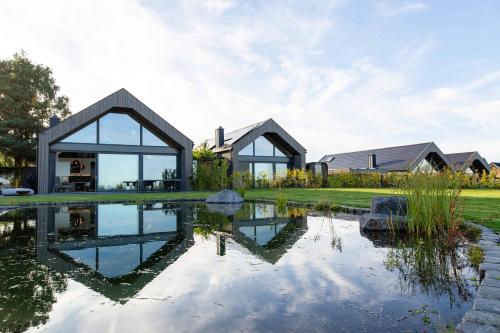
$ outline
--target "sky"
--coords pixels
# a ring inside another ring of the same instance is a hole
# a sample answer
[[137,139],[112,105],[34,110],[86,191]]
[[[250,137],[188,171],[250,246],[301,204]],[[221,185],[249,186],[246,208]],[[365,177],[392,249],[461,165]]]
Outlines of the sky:
[[213,136],[215,127],[223,126],[228,132],[272,117],[308,150],[307,161],[316,161],[326,154],[433,141],[445,152],[479,151],[488,161],[500,161],[500,2],[484,0],[475,2],[446,0],[432,1],[392,0],[370,1],[275,1],[200,0],[168,1],[122,0],[50,1],[0,0],[0,58],[4,59],[23,49],[34,62],[50,66],[62,93],[70,98],[72,113],[77,112],[121,88],[125,88],[196,143]]

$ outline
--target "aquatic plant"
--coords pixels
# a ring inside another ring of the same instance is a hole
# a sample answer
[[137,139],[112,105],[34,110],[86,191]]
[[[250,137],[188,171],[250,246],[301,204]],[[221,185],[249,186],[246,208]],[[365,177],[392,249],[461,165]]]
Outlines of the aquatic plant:
[[276,197],[276,204],[278,212],[278,214],[282,215],[286,215],[287,210],[287,206],[288,200],[286,196],[283,192],[279,191]]
[[338,211],[340,208],[341,207],[333,203],[331,199],[324,198],[320,198],[315,205],[315,210],[323,212]]
[[483,262],[484,256],[484,252],[480,246],[475,245],[471,245],[469,248],[468,253],[468,258],[471,265],[477,269],[478,269],[480,264]]
[[414,293],[417,287],[424,293],[437,298],[444,296],[448,296],[450,304],[457,302],[468,300],[471,295],[467,288],[466,279],[460,268],[467,266],[466,251],[465,247],[450,246],[446,239],[440,238],[419,238],[414,236],[405,241],[399,241],[394,247],[389,249],[384,264],[388,271],[397,271],[401,292],[406,293]]
[[444,172],[440,173],[424,172],[419,171],[407,175],[399,184],[401,194],[405,195],[408,199],[407,230],[418,235],[425,235],[429,236],[447,233],[448,229],[459,228],[462,221],[463,211],[463,202],[460,196],[461,192],[460,182],[456,180],[450,180],[448,173]]

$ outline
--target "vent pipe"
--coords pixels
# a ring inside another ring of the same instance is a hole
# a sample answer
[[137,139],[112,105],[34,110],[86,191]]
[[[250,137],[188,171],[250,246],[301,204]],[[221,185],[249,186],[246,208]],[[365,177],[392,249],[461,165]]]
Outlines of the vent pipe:
[[376,154],[372,153],[371,152],[368,156],[368,168],[371,169],[375,169],[377,167],[376,160]]
[[218,148],[224,145],[224,130],[220,125],[215,131],[215,147]]

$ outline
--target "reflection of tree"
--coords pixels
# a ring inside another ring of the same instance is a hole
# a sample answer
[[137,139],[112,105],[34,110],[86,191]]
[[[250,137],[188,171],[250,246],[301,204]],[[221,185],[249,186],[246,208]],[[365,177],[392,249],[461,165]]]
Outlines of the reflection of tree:
[[208,239],[213,233],[217,231],[222,232],[231,232],[231,223],[228,217],[221,213],[209,211],[205,206],[199,206],[195,211],[195,215],[197,222],[196,226],[193,228],[193,232],[198,235],[202,236],[203,238]]
[[35,244],[35,228],[28,223],[29,213],[19,211],[2,217],[3,224],[8,218],[15,226],[10,232],[0,235],[0,280],[0,332],[12,331],[16,332],[23,331],[30,327],[45,323],[48,319],[48,314],[56,300],[54,295],[66,289],[66,279],[62,274],[51,271],[36,261]]
[[398,243],[394,248],[390,248],[384,263],[386,268],[390,271],[398,271],[400,286],[402,292],[411,293],[415,291],[418,286],[423,293],[439,298],[446,294],[449,298],[450,304],[457,303],[468,300],[471,295],[467,289],[466,279],[463,274],[462,269],[467,266],[467,262],[465,254],[465,249],[461,247],[451,247],[444,241],[433,239],[426,240],[420,239],[413,239]]

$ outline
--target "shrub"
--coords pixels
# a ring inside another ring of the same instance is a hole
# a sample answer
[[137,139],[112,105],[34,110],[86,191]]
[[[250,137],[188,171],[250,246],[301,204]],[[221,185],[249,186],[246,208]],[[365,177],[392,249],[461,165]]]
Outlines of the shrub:
[[481,247],[476,245],[469,246],[468,257],[470,263],[473,267],[478,268],[481,263],[483,262],[484,256],[484,252]]
[[449,229],[458,227],[461,223],[463,212],[462,201],[460,197],[461,189],[460,182],[454,180],[450,181],[449,174],[444,172],[440,173],[417,172],[412,174],[408,174],[399,184],[402,194],[406,196],[408,200],[408,220],[407,227],[410,232],[429,236],[438,234],[442,234]]
[[194,189],[199,190],[209,190],[216,191],[224,189],[229,188],[230,184],[230,178],[228,174],[228,164],[227,160],[223,159],[217,159],[209,161],[197,161],[193,175],[193,185]]

